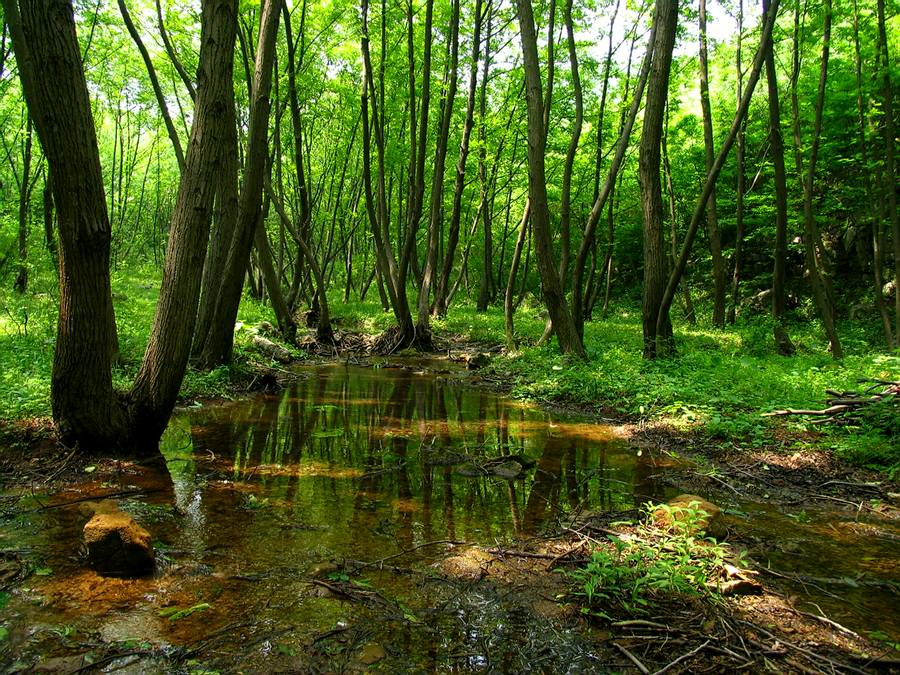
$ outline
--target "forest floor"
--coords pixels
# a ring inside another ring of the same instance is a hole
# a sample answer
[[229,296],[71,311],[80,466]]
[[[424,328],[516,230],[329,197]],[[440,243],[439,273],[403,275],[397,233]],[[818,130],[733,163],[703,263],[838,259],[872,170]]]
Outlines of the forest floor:
[[[822,508],[895,525],[900,522],[900,414],[884,406],[847,424],[818,425],[803,417],[762,417],[779,408],[823,408],[827,390],[860,391],[873,379],[900,379],[900,356],[878,352],[869,324],[844,322],[846,357],[838,364],[829,357],[814,324],[799,315],[791,326],[798,353],[792,358],[776,356],[771,344],[771,323],[763,316],[742,316],[735,327],[724,330],[675,322],[678,356],[649,363],[640,359],[640,321],[632,304],[626,304],[586,328],[587,362],[563,358],[553,345],[534,344],[545,323],[539,311],[525,308],[516,316],[521,345],[511,351],[499,343],[503,318],[497,311],[481,314],[465,306],[435,324],[440,350],[434,357],[457,359],[489,355],[470,372],[469,383],[614,426],[618,435],[635,447],[649,449],[662,462],[667,457],[689,459],[689,468],[669,472],[667,479],[686,492],[701,494],[712,501],[759,500],[803,518],[806,511]],[[900,669],[897,638],[860,636],[824,616],[795,609],[790,580],[768,575],[754,594],[657,602],[650,616],[623,614],[601,621],[611,649],[642,673],[660,669],[681,670],[698,654],[706,654],[713,670],[745,667],[807,672]],[[26,313],[26,325],[0,324],[0,484],[54,491],[78,480],[91,460],[57,444],[49,419],[49,378],[54,318],[38,297]],[[482,549],[477,578],[521,587],[530,583],[535,598],[571,597],[571,580],[548,572],[560,565],[571,567],[590,563],[589,546],[609,546],[608,532],[598,540],[583,530],[523,545],[520,551]],[[290,365],[275,362],[251,346],[266,310],[245,302],[234,364],[209,373],[187,373],[181,404],[237,397],[290,378]],[[139,364],[155,288],[126,280],[123,305],[117,308],[124,360],[114,377],[125,387]],[[338,329],[359,346],[392,323],[389,315],[370,304],[337,308]],[[300,363],[334,360],[336,356],[291,349],[293,357]],[[640,537],[638,521],[626,526],[594,525],[624,537]],[[547,612],[571,612],[572,622],[580,615],[577,601]],[[363,362],[370,358],[356,351],[336,358]],[[376,357],[382,362],[415,358],[407,356]],[[897,595],[896,587],[877,590]]]

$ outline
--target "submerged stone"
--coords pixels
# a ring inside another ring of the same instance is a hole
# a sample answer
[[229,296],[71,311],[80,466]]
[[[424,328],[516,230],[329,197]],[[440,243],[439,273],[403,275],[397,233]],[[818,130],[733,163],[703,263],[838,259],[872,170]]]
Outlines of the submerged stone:
[[140,576],[148,574],[154,570],[155,558],[151,535],[129,515],[121,511],[104,510],[95,514],[84,527],[84,541],[87,548],[89,565],[101,574],[115,576]]

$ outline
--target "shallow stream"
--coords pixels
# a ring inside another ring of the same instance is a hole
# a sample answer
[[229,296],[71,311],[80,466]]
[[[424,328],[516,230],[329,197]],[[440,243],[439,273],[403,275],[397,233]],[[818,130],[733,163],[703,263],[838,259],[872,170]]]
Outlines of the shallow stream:
[[[0,594],[0,665],[5,670],[25,669],[40,661],[70,673],[101,643],[134,653],[111,664],[132,673],[171,669],[176,661],[185,672],[246,671],[340,672],[362,670],[372,663],[387,672],[463,670],[585,672],[602,667],[596,631],[564,613],[537,587],[479,582],[477,576],[449,579],[435,565],[467,543],[516,549],[523,540],[554,532],[577,511],[624,511],[683,492],[666,478],[666,471],[686,468],[664,454],[628,447],[609,427],[524,405],[467,385],[468,374],[440,362],[416,361],[371,367],[332,365],[301,370],[301,379],[275,395],[187,409],[176,414],[162,442],[171,479],[142,467],[115,463],[95,467],[81,483],[57,494],[26,496],[17,508],[32,511],[0,524],[0,581],[11,589]],[[896,583],[900,529],[838,510],[785,514],[768,505],[741,501],[726,505],[729,528],[750,545],[750,558],[789,576],[802,575],[805,582],[791,586],[811,613],[820,610],[856,631],[877,630],[900,641],[900,614]],[[132,580],[103,578],[86,567],[78,542],[89,513],[82,500],[110,494],[154,536],[160,564],[154,577]],[[483,473],[486,460],[511,455],[526,468],[513,480]],[[339,564],[369,563],[348,586]],[[24,564],[32,574],[20,580]],[[336,592],[350,587],[352,598]]]

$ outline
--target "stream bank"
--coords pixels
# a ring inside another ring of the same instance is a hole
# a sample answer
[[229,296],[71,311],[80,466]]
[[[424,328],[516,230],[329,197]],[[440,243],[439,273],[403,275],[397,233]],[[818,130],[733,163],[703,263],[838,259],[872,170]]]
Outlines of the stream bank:
[[[284,390],[240,401],[191,406],[178,412],[164,440],[169,476],[157,476],[146,466],[114,461],[71,462],[73,478],[44,489],[38,480],[4,492],[4,615],[6,668],[16,671],[50,660],[63,673],[88,665],[84,660],[176,672],[285,669],[306,672],[374,667],[395,671],[543,669],[554,672],[639,668],[625,651],[646,667],[660,668],[708,643],[669,670],[688,670],[701,659],[715,669],[766,667],[767,660],[780,670],[892,667],[890,649],[865,631],[878,630],[889,641],[898,641],[894,574],[898,531],[890,513],[807,507],[788,512],[773,500],[758,502],[730,477],[716,476],[744,494],[702,492],[688,480],[700,471],[664,448],[626,444],[618,429],[555,411],[537,409],[471,386],[472,373],[444,362],[393,359],[357,367],[349,364],[302,368]],[[634,527],[635,508],[647,500],[662,501],[683,491],[699,492],[724,506],[734,549],[747,548],[751,560],[766,593],[711,602],[674,597],[643,614],[602,623],[583,619],[570,580],[553,569],[572,569],[587,559],[590,531],[570,532],[573,513],[606,513],[606,528],[627,535]],[[154,535],[162,559],[155,576],[133,580],[102,578],[85,567],[77,547],[84,516],[75,501],[112,496]],[[470,470],[513,456],[535,463],[512,478]],[[712,653],[717,643],[735,654]]]

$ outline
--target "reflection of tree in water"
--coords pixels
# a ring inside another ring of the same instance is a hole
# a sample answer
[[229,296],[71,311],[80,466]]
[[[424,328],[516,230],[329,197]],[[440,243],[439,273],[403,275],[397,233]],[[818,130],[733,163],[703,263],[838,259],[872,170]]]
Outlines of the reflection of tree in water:
[[[481,390],[471,391],[442,379],[398,369],[329,368],[318,369],[279,396],[263,396],[247,402],[191,412],[196,454],[210,452],[229,462],[231,479],[255,485],[252,491],[287,506],[296,522],[351,529],[372,538],[389,537],[403,547],[446,537],[481,541],[534,532],[556,522],[560,509],[630,508],[634,494],[646,495],[656,493],[651,464],[639,457],[636,472],[632,455],[617,452],[577,424],[552,423],[548,414],[507,402]],[[519,480],[504,480],[490,476],[466,477],[457,473],[458,457],[467,456],[476,462],[513,454],[537,459],[537,465]]]

